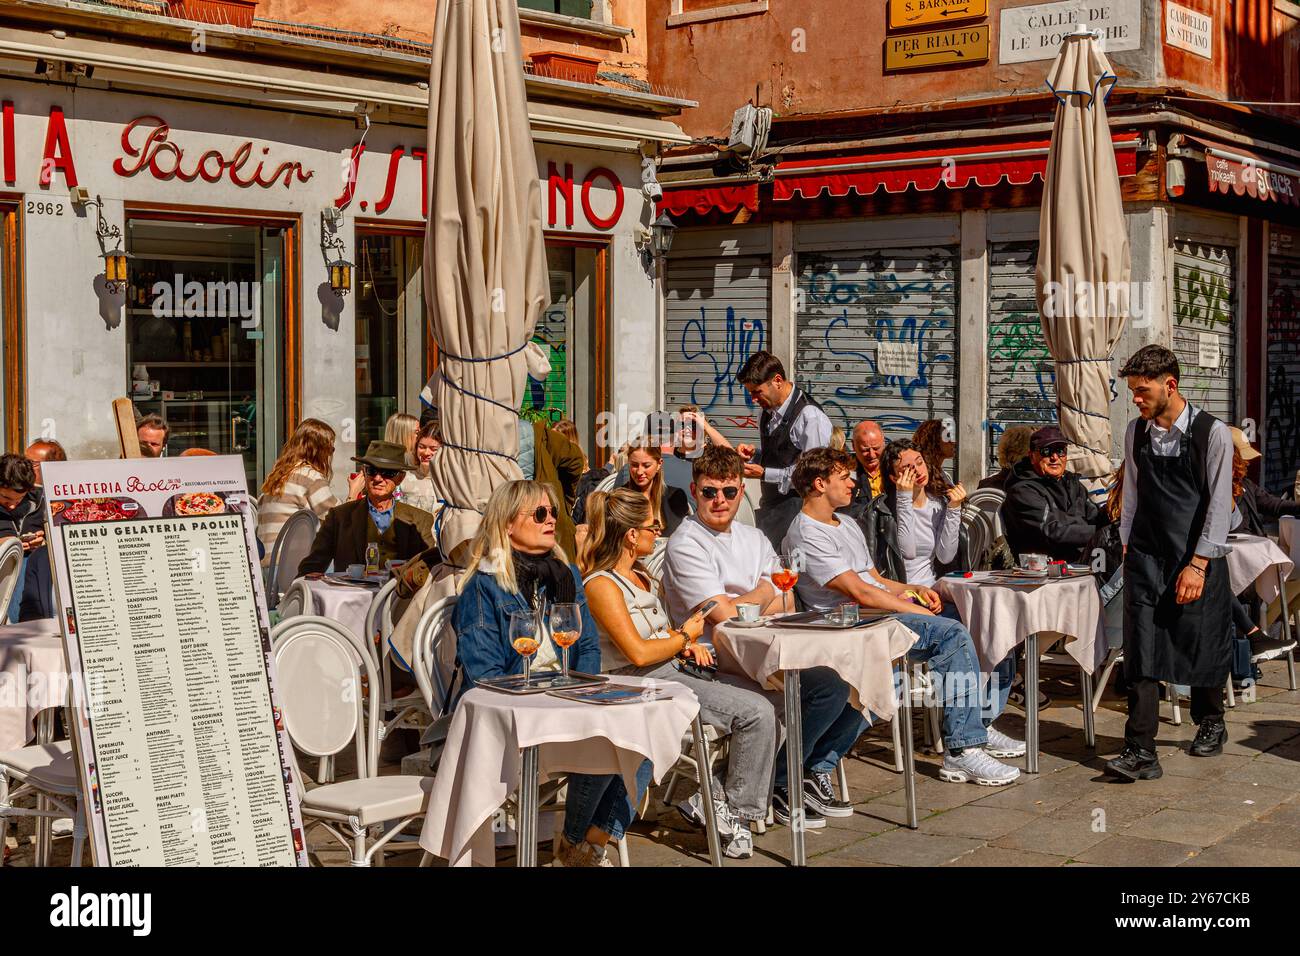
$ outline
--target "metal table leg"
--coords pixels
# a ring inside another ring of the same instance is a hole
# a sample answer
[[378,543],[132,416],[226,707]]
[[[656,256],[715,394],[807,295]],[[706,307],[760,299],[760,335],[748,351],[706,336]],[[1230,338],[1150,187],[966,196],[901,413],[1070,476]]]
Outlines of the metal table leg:
[[539,758],[538,747],[525,747],[521,751],[521,771],[518,798],[519,821],[518,826],[517,865],[521,867],[537,867],[537,840],[539,805]]
[[692,725],[697,771],[697,777],[701,791],[706,821],[706,831],[711,862],[713,866],[720,867],[724,864],[720,836],[717,830],[711,776],[711,760],[702,718],[698,712]]
[[1086,746],[1095,749],[1096,745],[1095,722],[1095,715],[1092,708],[1093,682],[1092,675],[1080,667],[1080,682],[1084,719],[1084,733]]
[[[37,866],[44,867],[50,866],[52,855],[53,821],[50,817],[41,816],[36,818],[35,847],[35,861]],[[38,713],[35,725],[35,743],[39,745],[51,743],[54,736],[55,708],[47,707]],[[50,809],[51,805],[45,797],[38,795],[36,799],[36,809],[41,812]]]
[[[1286,591],[1286,585],[1280,567],[1276,567],[1279,587],[1279,596],[1281,604],[1281,615],[1283,623],[1283,635],[1285,640],[1289,642],[1292,638],[1291,614]],[[1289,688],[1292,692],[1297,689],[1294,651],[1289,651],[1286,656]]]
[[1039,674],[1039,644],[1037,633],[1027,636],[1025,647],[1025,677],[1024,681],[1026,706],[1026,773],[1039,773],[1039,725],[1038,702]]
[[806,866],[806,858],[804,838],[804,813],[802,796],[803,782],[802,764],[804,759],[801,720],[800,672],[796,670],[786,670],[784,674],[785,713],[788,787],[792,849],[791,865],[799,867]]
[[895,718],[901,731],[904,784],[907,814],[907,826],[912,829],[918,828],[918,818],[914,771],[914,745],[912,727],[912,697],[908,661],[904,659],[899,671],[901,679],[901,698],[898,712]]

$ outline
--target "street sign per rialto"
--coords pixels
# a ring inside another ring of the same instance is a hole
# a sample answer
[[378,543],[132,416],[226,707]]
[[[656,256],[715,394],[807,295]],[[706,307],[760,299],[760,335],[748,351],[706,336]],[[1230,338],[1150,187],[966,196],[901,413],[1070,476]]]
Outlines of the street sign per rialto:
[[943,66],[977,64],[989,60],[989,25],[979,25],[970,27],[894,36],[888,36],[885,41],[885,71],[898,71],[933,68]]
[[949,24],[987,16],[988,0],[889,0],[889,29],[895,30],[934,25]]

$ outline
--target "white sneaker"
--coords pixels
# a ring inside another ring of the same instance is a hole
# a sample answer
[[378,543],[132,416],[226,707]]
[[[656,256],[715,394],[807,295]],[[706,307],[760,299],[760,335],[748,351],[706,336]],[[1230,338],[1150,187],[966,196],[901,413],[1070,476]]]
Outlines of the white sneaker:
[[971,781],[983,786],[1000,786],[1012,783],[1020,776],[1019,769],[1001,763],[989,756],[981,747],[966,748],[958,757],[946,752],[940,772],[940,779],[946,782],[963,783]]
[[[704,828],[706,823],[702,794],[698,791],[689,798],[677,804],[677,808],[684,818],[693,825]],[[726,801],[715,797],[714,802],[714,812],[718,833],[724,839],[733,836],[735,820]]]
[[725,846],[723,852],[726,857],[736,859],[747,859],[753,856],[753,838],[748,822],[735,820],[733,824],[734,828],[732,836]]
[[987,729],[988,739],[984,749],[989,756],[997,758],[1011,758],[1024,756],[1026,752],[1026,745],[1024,741],[1017,740],[1002,732],[995,727],[991,725]]

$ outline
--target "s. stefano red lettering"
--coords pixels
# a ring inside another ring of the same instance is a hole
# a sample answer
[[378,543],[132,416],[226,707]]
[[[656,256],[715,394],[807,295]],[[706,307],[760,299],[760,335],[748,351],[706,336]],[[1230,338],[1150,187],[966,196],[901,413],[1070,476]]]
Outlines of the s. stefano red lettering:
[[[121,137],[121,148],[124,155],[113,162],[113,169],[119,176],[130,177],[146,169],[154,178],[164,182],[175,179],[188,183],[200,178],[209,183],[216,183],[225,175],[234,185],[244,188],[256,185],[265,189],[280,182],[286,189],[294,182],[306,183],[315,174],[295,161],[281,161],[268,175],[265,158],[250,166],[254,150],[253,142],[247,141],[236,148],[229,158],[219,149],[208,149],[187,165],[185,149],[170,140],[172,132],[168,124],[158,116],[146,115],[134,119],[124,127]],[[270,147],[262,146],[261,153],[264,158],[270,152]]]
[[182,485],[181,479],[176,478],[163,479],[145,484],[138,476],[132,476],[127,479],[127,491],[133,493],[146,492],[164,492],[178,490]]

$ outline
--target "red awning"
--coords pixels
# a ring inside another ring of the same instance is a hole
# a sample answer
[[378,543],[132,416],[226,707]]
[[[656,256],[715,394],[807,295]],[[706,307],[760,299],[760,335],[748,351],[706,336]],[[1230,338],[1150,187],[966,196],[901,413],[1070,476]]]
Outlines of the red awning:
[[[954,190],[976,185],[990,189],[1004,180],[1013,185],[1025,185],[1045,173],[1050,139],[866,154],[856,156],[787,161],[778,166],[773,184],[773,199],[789,200],[799,196],[810,200],[827,191],[831,197],[844,197],[851,191],[867,197],[883,186],[889,193],[900,193],[909,188],[930,192],[942,184]],[[1137,169],[1138,133],[1117,133],[1113,135],[1119,176],[1133,176]]]
[[758,188],[756,182],[724,185],[667,189],[657,207],[658,212],[666,211],[674,217],[679,217],[690,211],[705,215],[714,207],[727,214],[742,206],[754,213],[758,207]]
[[1272,161],[1256,153],[1234,146],[1225,146],[1206,140],[1186,136],[1185,141],[1204,150],[1210,191],[1240,196],[1245,194],[1262,201],[1275,201],[1283,204],[1300,205],[1300,169]]

